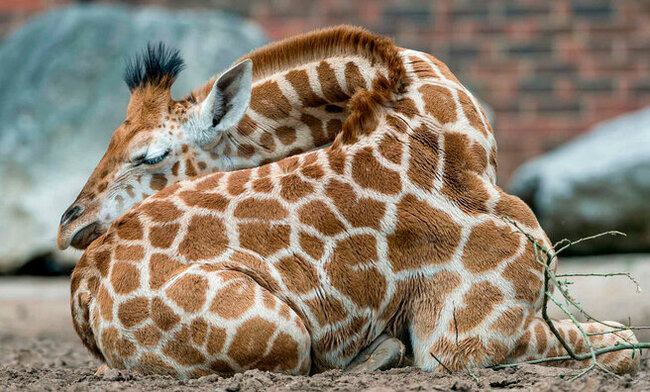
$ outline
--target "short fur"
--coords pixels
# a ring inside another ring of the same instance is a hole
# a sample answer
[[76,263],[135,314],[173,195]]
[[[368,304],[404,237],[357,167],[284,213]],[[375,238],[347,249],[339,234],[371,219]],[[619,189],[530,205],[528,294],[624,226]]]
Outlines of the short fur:
[[[424,53],[395,47],[389,41],[355,28],[341,27],[290,39],[251,54],[259,84],[252,87],[249,111],[227,137],[260,145],[260,149],[227,143],[213,155],[240,160],[239,168],[261,163],[262,148],[268,148],[269,165],[198,176],[188,155],[182,182],[177,161],[171,169],[174,184],[142,201],[117,220],[89,246],[70,278],[73,323],[84,344],[111,367],[192,378],[214,373],[225,375],[254,368],[300,374],[344,367],[381,333],[407,338],[412,346],[414,366],[427,370],[455,370],[557,356],[564,352],[539,314],[544,290],[543,270],[532,244],[508,222],[517,222],[542,246],[551,246],[531,211],[520,199],[506,194],[495,184],[495,141],[480,106],[440,61]],[[128,113],[147,115],[147,120],[164,115],[185,116],[187,106],[170,113],[164,104],[172,99],[157,88],[137,89]],[[640,362],[623,351],[598,358],[609,370],[633,373]],[[569,320],[555,323],[577,353],[583,353],[588,345],[579,339],[578,328]],[[631,331],[620,331],[590,340],[596,349],[636,340]],[[308,146],[324,148],[303,154],[293,146],[299,132],[307,133]],[[200,149],[177,145],[177,155],[202,153]],[[580,331],[606,332],[600,324],[582,324]],[[169,182],[164,176],[150,179],[157,191]],[[284,144],[280,127],[290,128],[288,142]],[[184,136],[172,124],[162,132]],[[341,110],[327,112],[329,105]]]
[[[349,55],[360,55],[370,59],[373,63],[377,62],[386,66],[388,70],[388,77],[378,77],[369,91],[361,91],[350,99],[350,116],[343,126],[340,142],[353,143],[359,133],[367,133],[373,126],[375,117],[381,106],[389,103],[395,94],[399,94],[408,82],[404,65],[397,48],[389,38],[378,36],[358,27],[341,25],[303,34],[266,46],[250,53],[240,59],[235,64],[250,58],[253,62],[253,79],[258,80],[305,63],[319,61],[326,58]],[[215,79],[211,79],[207,84],[196,90],[187,98],[200,103],[210,91]]]

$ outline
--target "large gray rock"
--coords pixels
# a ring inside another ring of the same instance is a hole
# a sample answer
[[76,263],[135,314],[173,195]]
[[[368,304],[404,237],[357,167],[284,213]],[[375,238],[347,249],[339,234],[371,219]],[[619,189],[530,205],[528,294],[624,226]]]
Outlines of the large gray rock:
[[64,8],[41,16],[28,23],[0,44],[0,232],[0,273],[10,270],[37,256],[50,254],[69,262],[76,262],[80,252],[68,251],[60,254],[56,249],[56,231],[61,214],[78,193],[105,150],[112,133],[125,116],[129,93],[121,78],[125,59],[143,49],[148,41],[163,41],[180,49],[188,65],[172,89],[173,96],[180,97],[206,81],[213,75],[250,50],[265,43],[265,37],[257,26],[240,18],[213,11],[183,11],[175,12],[154,8],[136,9],[121,7],[92,5]]
[[595,253],[641,251],[650,251],[650,107],[646,109],[602,123],[586,134],[548,154],[523,165],[515,174],[510,188],[511,192],[519,196],[532,207],[543,227],[553,242],[563,238],[575,239],[610,230],[618,230],[626,233],[627,237],[604,237],[581,244],[571,249],[579,253]]

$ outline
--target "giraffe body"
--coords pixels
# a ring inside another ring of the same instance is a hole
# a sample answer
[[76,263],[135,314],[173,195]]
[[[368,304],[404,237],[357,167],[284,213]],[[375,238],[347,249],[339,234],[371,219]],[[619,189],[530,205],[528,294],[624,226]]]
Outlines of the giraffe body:
[[[542,296],[542,271],[530,242],[503,219],[512,219],[548,248],[549,242],[531,211],[522,201],[503,192],[494,182],[494,140],[484,115],[471,96],[437,60],[416,51],[386,47],[387,67],[365,90],[358,90],[347,105],[345,119],[330,146],[254,168],[206,175],[181,181],[148,198],[118,219],[87,249],[72,275],[71,304],[75,328],[86,346],[113,367],[190,377],[216,372],[225,374],[256,368],[302,374],[345,366],[365,347],[384,332],[410,341],[416,366],[431,371],[445,367],[453,370],[563,354],[538,315]],[[633,371],[639,364],[623,351],[602,356],[603,363],[619,372]],[[557,322],[561,331],[578,351],[586,348],[572,325]],[[597,348],[635,337],[627,331],[592,339]],[[340,90],[349,77],[335,70]],[[264,119],[283,116],[274,108]],[[319,61],[322,79],[331,74]],[[315,92],[316,96],[334,94],[332,90]],[[595,331],[603,329],[595,324],[588,327]],[[251,97],[251,109],[259,101]]]

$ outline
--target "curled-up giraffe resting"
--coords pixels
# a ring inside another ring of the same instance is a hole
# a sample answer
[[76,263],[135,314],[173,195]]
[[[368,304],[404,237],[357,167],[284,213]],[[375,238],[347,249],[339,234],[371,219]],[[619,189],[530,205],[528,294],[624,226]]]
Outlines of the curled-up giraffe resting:
[[[527,205],[494,185],[495,149],[493,136],[480,107],[444,66],[429,55],[393,46],[391,42],[358,29],[341,27],[304,35],[263,48],[247,57],[252,63],[252,78],[245,59],[211,85],[179,103],[166,95],[173,78],[165,58],[157,73],[136,73],[128,116],[76,203],[81,211],[65,214],[59,236],[60,245],[88,246],[72,275],[71,302],[74,325],[86,347],[111,367],[191,377],[212,373],[228,374],[254,368],[302,374],[346,366],[382,334],[403,339],[412,349],[414,365],[426,370],[459,369],[561,355],[565,352],[540,316],[543,268],[536,260],[532,244],[507,221],[514,221],[547,248],[550,244]],[[225,171],[275,161],[258,167],[189,178],[199,150],[179,161],[178,140],[185,137],[212,154],[204,163]],[[639,362],[627,350],[599,355],[600,362],[617,373],[634,372]],[[576,353],[586,352],[587,344],[571,322],[557,321],[556,326]],[[635,339],[630,330],[591,337],[596,349]],[[116,219],[127,207],[143,198],[146,173],[169,187],[144,200]],[[300,151],[319,146],[325,148],[297,155],[282,140],[301,140]],[[117,200],[115,195],[130,186],[134,197]],[[176,125],[163,132],[174,109]],[[245,146],[232,134],[245,135],[252,144]],[[600,324],[588,324],[588,331],[607,331]],[[566,366],[586,366],[580,362],[568,362]]]

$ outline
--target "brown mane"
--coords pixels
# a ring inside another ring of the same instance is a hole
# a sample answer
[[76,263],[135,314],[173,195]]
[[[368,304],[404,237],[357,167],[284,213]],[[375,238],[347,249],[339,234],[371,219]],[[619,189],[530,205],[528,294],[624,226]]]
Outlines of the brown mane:
[[362,28],[344,25],[314,31],[295,36],[260,48],[242,57],[236,63],[250,58],[253,62],[254,79],[258,79],[310,62],[319,61],[326,58],[348,55],[360,55],[369,59],[373,62],[383,63],[389,70],[398,71],[398,68],[403,67],[396,48],[390,39],[373,34]]

